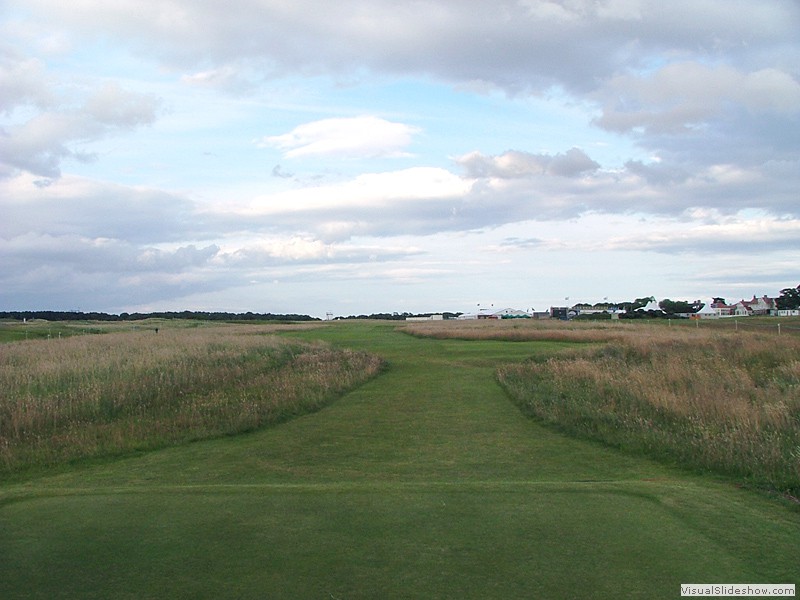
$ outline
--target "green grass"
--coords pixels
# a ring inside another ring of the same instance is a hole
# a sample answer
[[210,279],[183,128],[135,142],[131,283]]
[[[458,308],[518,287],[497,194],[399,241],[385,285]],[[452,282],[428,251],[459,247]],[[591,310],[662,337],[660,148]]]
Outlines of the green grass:
[[564,437],[523,416],[495,381],[496,366],[569,346],[555,343],[416,339],[381,323],[336,323],[324,328],[289,335],[377,353],[389,360],[388,371],[317,413],[253,433],[185,445],[123,459],[102,461],[0,488],[0,598],[676,598],[680,583],[720,582],[800,583],[800,514],[784,504],[716,480],[689,474],[593,443]]
[[136,321],[49,321],[41,319],[36,319],[25,322],[12,320],[0,320],[0,343],[28,340],[55,339],[60,339],[78,335],[90,335],[113,332],[128,331],[153,331],[157,328],[162,329],[187,328],[201,327],[205,324],[199,321],[173,320],[155,318]]

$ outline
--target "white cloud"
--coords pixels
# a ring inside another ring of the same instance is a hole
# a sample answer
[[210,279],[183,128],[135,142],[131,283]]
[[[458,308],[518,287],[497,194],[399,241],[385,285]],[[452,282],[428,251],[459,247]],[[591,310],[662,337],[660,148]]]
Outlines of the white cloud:
[[258,144],[262,147],[273,147],[283,151],[286,158],[296,158],[312,156],[326,156],[348,158],[370,158],[405,155],[403,149],[411,144],[414,134],[420,132],[418,128],[372,116],[361,116],[350,118],[330,118],[299,125],[290,132],[282,135],[264,137]]
[[[375,210],[379,211],[416,200],[429,201],[445,200],[462,197],[471,188],[471,181],[461,178],[444,169],[428,167],[418,167],[396,171],[361,174],[350,180],[341,183],[318,186],[310,186],[255,198],[245,206],[238,209],[243,215],[268,215],[306,212],[345,211],[352,208]],[[231,209],[230,202],[218,207],[223,211]]]

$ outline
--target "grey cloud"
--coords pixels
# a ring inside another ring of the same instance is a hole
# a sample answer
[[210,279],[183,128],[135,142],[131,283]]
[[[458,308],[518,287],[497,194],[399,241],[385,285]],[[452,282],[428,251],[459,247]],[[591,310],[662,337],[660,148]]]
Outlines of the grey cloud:
[[25,307],[37,308],[68,307],[75,309],[85,308],[80,303],[91,297],[92,309],[103,307],[110,309],[180,297],[190,292],[209,291],[226,287],[230,284],[229,276],[208,267],[219,250],[214,244],[203,248],[190,245],[168,251],[138,246],[122,240],[92,239],[71,235],[58,236],[30,234],[8,239],[0,238],[0,253],[4,266],[0,279],[0,286],[4,291],[3,297],[23,304],[16,306],[3,305],[7,309]]
[[202,239],[206,227],[201,218],[195,214],[195,204],[180,196],[156,190],[140,189],[67,177],[45,186],[19,178],[5,181],[0,187],[0,207],[5,217],[0,224],[0,235],[9,238],[27,234],[63,236],[70,235],[88,238],[122,239],[135,243],[158,243],[179,241],[188,236]]
[[638,139],[640,145],[662,158],[665,165],[672,165],[690,173],[711,165],[734,164],[746,167],[760,167],[772,161],[800,161],[800,114],[793,116],[782,116],[766,114],[754,115],[742,110],[730,108],[716,120],[705,124],[702,128],[677,135],[665,133],[649,135]]
[[596,95],[602,106],[602,115],[594,121],[602,127],[614,131],[626,132],[641,129],[646,132],[659,133],[688,131],[710,119],[718,117],[728,104],[738,105],[753,113],[774,113],[788,115],[800,113],[800,83],[789,74],[774,68],[766,68],[746,73],[729,66],[709,67],[698,61],[668,64],[652,74],[638,75],[623,75],[612,78]]
[[372,246],[366,245],[362,246],[342,244],[334,242],[309,239],[319,247],[319,251],[303,256],[288,256],[262,247],[250,246],[220,257],[220,261],[227,267],[242,269],[249,269],[290,265],[321,265],[352,264],[382,262],[418,255],[420,251],[415,249]]
[[295,176],[293,173],[284,171],[283,167],[280,164],[276,164],[273,168],[271,172],[272,176],[278,178],[289,179]]
[[526,152],[511,150],[497,156],[487,156],[474,152],[456,159],[457,163],[466,169],[468,176],[473,178],[496,177],[506,179],[510,179],[547,174],[568,177],[574,177],[600,168],[600,164],[594,161],[584,152],[577,148],[573,148],[563,154],[550,155],[544,154],[534,154]]
[[7,271],[0,275],[0,286],[5,290],[0,302],[4,310],[66,308],[80,310],[102,310],[113,311],[128,310],[132,306],[168,301],[194,293],[208,292],[227,288],[239,282],[220,272],[185,273],[177,274],[154,272],[133,275],[127,274],[122,275],[114,271],[103,271],[87,272],[71,264],[43,264],[32,269]]
[[641,161],[632,161],[625,162],[625,167],[627,171],[643,178],[650,184],[661,185],[683,183],[689,178],[690,174],[680,167],[671,165],[664,165],[660,163],[650,164],[646,164]]
[[648,63],[648,58],[668,48],[708,56],[749,48],[774,48],[797,38],[798,6],[790,0],[778,0],[756,5],[744,0],[698,2],[646,0],[625,2],[585,0],[558,2],[504,0],[492,3],[457,0],[428,0],[402,4],[387,0],[343,0],[336,3],[300,0],[290,3],[246,3],[233,10],[219,3],[162,0],[143,10],[138,5],[96,2],[67,5],[55,0],[42,0],[34,5],[44,17],[71,24],[77,31],[109,34],[169,63],[190,67],[212,64],[223,73],[243,60],[251,60],[264,73],[348,73],[362,68],[407,73],[426,73],[455,82],[484,81],[513,92],[545,89],[555,84],[582,91],[594,89],[599,80]]
[[149,247],[141,247],[123,240],[99,238],[94,239],[71,235],[56,236],[29,234],[0,240],[0,251],[7,266],[33,264],[67,267],[77,272],[88,273],[112,272],[118,275],[126,275],[153,272],[176,273],[190,268],[205,266],[219,251],[219,246],[213,245],[199,248],[192,244],[170,251]]
[[786,260],[798,255],[798,246],[797,241],[800,236],[800,220],[778,220],[766,223],[760,222],[708,225],[689,229],[678,233],[664,233],[652,232],[646,237],[634,237],[610,242],[610,247],[617,249],[657,252],[667,254],[704,254],[722,257],[746,257],[755,253],[784,253]]
[[560,154],[553,156],[552,160],[548,166],[548,172],[557,175],[567,177],[573,177],[587,172],[596,170],[600,168],[600,164],[591,159],[588,155],[578,148],[572,148],[564,154]]
[[149,248],[139,249],[130,265],[132,270],[139,269],[146,271],[173,272],[181,272],[187,269],[206,265],[220,253],[220,247],[214,244],[199,248],[192,244],[171,251]]
[[278,232],[308,232],[316,238],[330,243],[368,236],[427,235],[450,231],[468,231],[489,228],[504,224],[529,220],[547,220],[576,217],[591,207],[593,187],[581,182],[565,178],[547,178],[561,184],[541,187],[539,180],[523,179],[511,179],[494,181],[478,180],[466,194],[454,197],[406,198],[354,206],[337,206],[271,213],[263,216],[245,215],[214,215],[214,221],[229,230],[254,234]]
[[10,114],[17,106],[30,105],[43,107],[52,104],[54,100],[53,96],[47,85],[44,62],[34,58],[22,58],[8,48],[0,50],[0,113]]
[[443,232],[480,230],[517,222],[573,219],[590,212],[609,214],[646,213],[686,219],[688,210],[698,207],[712,208],[721,215],[731,215],[745,209],[757,209],[775,215],[800,215],[796,199],[798,175],[791,172],[795,164],[779,162],[765,166],[763,170],[740,171],[730,165],[728,169],[710,169],[689,175],[678,168],[660,164],[648,165],[631,161],[625,170],[618,172],[594,171],[579,177],[488,177],[483,163],[472,166],[485,176],[475,178],[470,188],[464,194],[445,197],[397,198],[388,203],[376,197],[374,202],[353,205],[317,206],[302,211],[294,207],[264,215],[214,214],[213,221],[227,230],[259,235],[280,232],[306,232],[327,243],[339,242],[363,236],[428,235]]
[[91,141],[154,122],[160,102],[154,97],[124,90],[117,85],[109,84],[96,91],[80,106],[54,106],[30,118],[23,123],[15,123],[0,132],[0,155],[8,173],[17,168],[47,178],[58,178],[61,174],[61,163],[68,158],[84,162],[94,160],[94,155],[71,148],[74,143]]
[[546,244],[545,240],[538,238],[528,238],[510,237],[503,240],[500,245],[503,248],[521,248],[525,249],[538,248],[542,247]]
[[128,91],[116,84],[110,83],[92,93],[83,106],[80,111],[96,123],[114,128],[129,129],[139,126],[152,124],[155,120],[161,101],[151,95]]

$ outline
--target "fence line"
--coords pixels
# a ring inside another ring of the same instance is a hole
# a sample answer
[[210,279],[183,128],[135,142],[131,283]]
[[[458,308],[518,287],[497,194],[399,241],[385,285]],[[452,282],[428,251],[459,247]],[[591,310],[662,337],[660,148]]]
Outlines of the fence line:
[[796,335],[800,334],[800,321],[793,320],[788,322],[767,323],[763,321],[755,322],[748,322],[749,316],[742,319],[727,317],[729,318],[705,319],[697,319],[693,320],[696,327],[709,326],[718,329],[752,331],[760,331],[768,333],[785,334],[792,334]]

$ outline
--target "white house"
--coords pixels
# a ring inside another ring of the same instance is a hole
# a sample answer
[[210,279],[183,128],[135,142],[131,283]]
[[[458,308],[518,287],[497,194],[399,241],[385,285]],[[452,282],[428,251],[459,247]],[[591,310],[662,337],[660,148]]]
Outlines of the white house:
[[778,315],[778,310],[776,304],[775,299],[764,296],[760,298],[753,297],[751,301],[741,300],[735,304],[733,314],[737,316],[766,315]]

